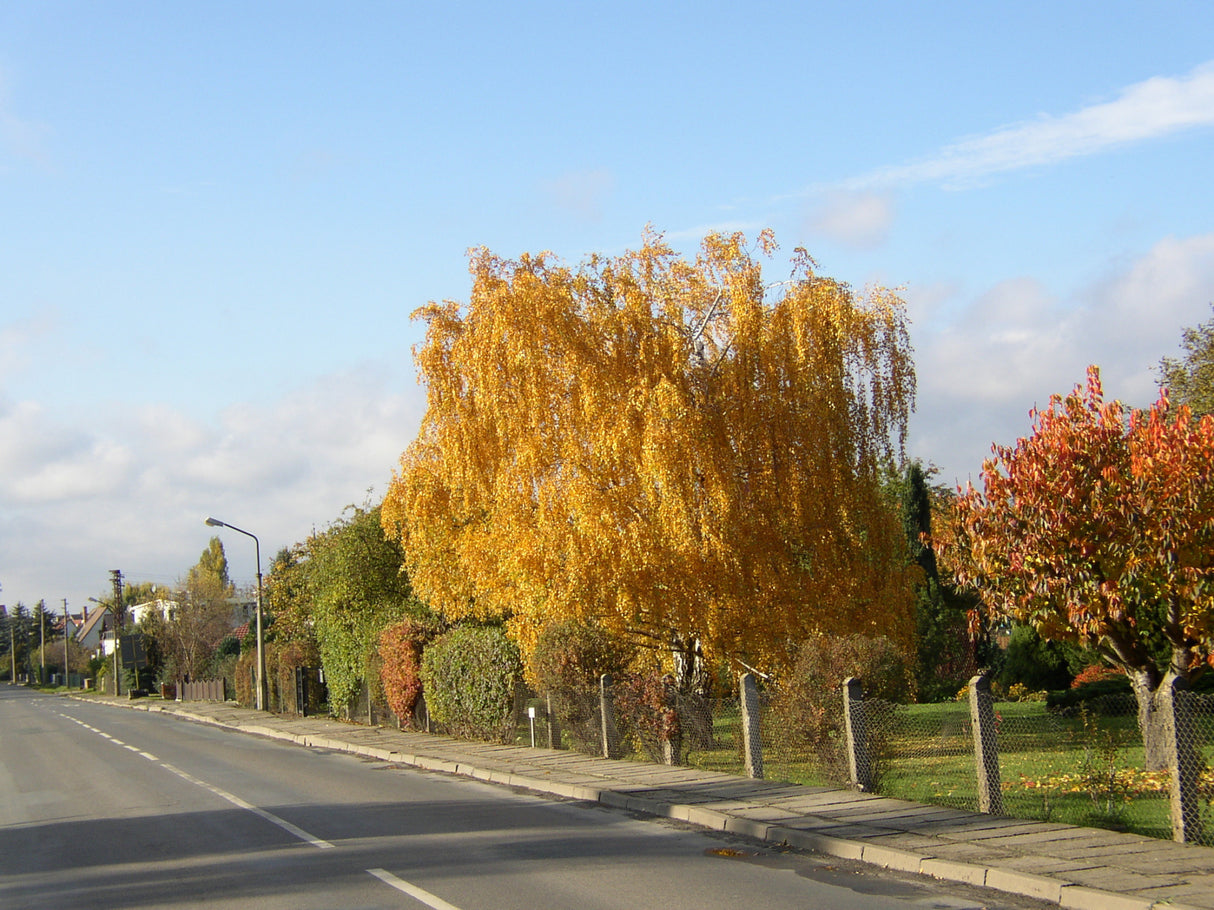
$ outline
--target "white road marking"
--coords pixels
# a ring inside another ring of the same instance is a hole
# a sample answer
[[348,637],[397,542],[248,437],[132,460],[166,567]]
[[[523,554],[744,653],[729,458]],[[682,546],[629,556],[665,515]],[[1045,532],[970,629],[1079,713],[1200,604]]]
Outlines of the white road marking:
[[329,849],[335,846],[331,843],[311,835],[289,822],[222,789],[198,779],[166,762],[160,762],[163,767],[187,781],[197,785],[241,808],[253,813],[279,827],[285,831],[319,849]]
[[196,778],[149,753],[127,744],[68,715],[62,715],[108,740],[160,765],[181,778],[200,787],[225,800],[268,821],[294,836],[319,849],[330,849],[334,847],[332,843],[311,835],[289,822],[277,816],[215,786]]
[[368,869],[368,873],[392,887],[410,896],[434,910],[458,910],[460,909],[425,890],[399,878],[383,869]]

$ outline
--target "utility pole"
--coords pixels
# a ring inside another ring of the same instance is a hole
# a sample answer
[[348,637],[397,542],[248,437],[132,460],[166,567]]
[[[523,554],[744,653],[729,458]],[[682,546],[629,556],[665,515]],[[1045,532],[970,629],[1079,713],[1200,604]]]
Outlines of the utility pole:
[[114,661],[115,697],[121,695],[120,636],[124,626],[125,610],[122,599],[122,575],[121,570],[116,569],[110,571],[114,594]]
[[8,617],[6,607],[0,604],[0,611],[4,612],[7,619],[10,631],[10,646],[11,668],[10,685],[16,685],[16,668],[15,645],[15,631],[13,622],[11,617]]
[[45,600],[40,600],[39,605],[40,633],[40,657],[39,680],[39,686],[45,685],[45,627],[46,605]]
[[68,633],[70,622],[67,599],[63,597],[64,615],[64,624],[63,628],[64,640],[64,682],[65,688],[70,688],[70,679],[68,661]]

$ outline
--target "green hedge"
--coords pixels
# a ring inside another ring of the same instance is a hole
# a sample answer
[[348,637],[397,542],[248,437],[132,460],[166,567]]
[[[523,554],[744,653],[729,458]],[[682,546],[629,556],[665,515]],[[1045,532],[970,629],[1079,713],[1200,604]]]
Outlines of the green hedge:
[[457,627],[432,643],[423,653],[421,673],[427,707],[431,717],[453,735],[491,741],[508,742],[514,739],[514,711],[515,693],[522,680],[522,664],[517,646],[498,627]]

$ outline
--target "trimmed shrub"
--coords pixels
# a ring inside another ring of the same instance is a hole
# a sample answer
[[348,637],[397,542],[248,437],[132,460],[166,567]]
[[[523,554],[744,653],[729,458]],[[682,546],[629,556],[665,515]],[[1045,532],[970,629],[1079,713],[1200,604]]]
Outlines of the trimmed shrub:
[[421,675],[430,715],[454,736],[500,742],[513,741],[515,724],[514,713],[515,693],[522,680],[522,665],[518,648],[500,628],[463,626],[453,629],[432,643],[423,653]]
[[620,681],[635,654],[633,647],[600,628],[573,621],[564,621],[549,625],[541,632],[530,660],[539,693],[550,697],[562,731],[575,749],[595,755],[601,750],[601,734],[599,712],[599,679],[605,673]]
[[1111,679],[1125,675],[1124,670],[1096,664],[1085,668],[1077,674],[1071,682],[1070,688],[1075,689],[1087,684],[1102,680]]
[[380,671],[382,686],[387,703],[403,727],[410,726],[415,718],[413,713],[423,690],[422,673],[423,652],[426,645],[442,632],[441,622],[433,619],[420,619],[411,617],[387,627],[380,634],[378,649],[381,665]]
[[[903,703],[910,700],[913,693],[912,671],[904,653],[888,638],[853,635],[820,635],[805,641],[798,651],[791,675],[780,688],[772,707],[773,719],[786,736],[806,747],[815,755],[821,771],[837,781],[846,782],[849,776],[844,737],[841,684],[848,676],[861,679],[866,700]],[[874,778],[879,776],[883,745],[881,726],[874,724],[869,727],[869,748]]]
[[1124,716],[1136,713],[1137,708],[1129,678],[1121,674],[1102,678],[1067,689],[1051,691],[1046,700],[1047,709],[1069,714],[1084,705],[1091,712],[1105,716]]
[[277,711],[300,713],[306,708],[313,713],[319,710],[320,701],[317,692],[309,692],[313,700],[311,705],[302,706],[297,703],[296,690],[296,670],[300,668],[317,667],[320,663],[319,651],[315,643],[295,640],[266,642],[265,649],[268,696],[270,706]]

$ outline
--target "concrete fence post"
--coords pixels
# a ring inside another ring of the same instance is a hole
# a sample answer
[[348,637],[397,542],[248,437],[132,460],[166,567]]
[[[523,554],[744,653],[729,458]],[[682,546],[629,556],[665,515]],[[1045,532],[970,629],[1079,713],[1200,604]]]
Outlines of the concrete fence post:
[[1170,809],[1173,840],[1179,842],[1200,842],[1204,834],[1198,788],[1202,763],[1196,741],[1186,683],[1178,676],[1160,686],[1159,708],[1164,712],[1163,732],[1170,776]]
[[983,674],[971,678],[968,686],[971,720],[978,788],[978,808],[981,813],[1000,815],[1004,814],[997,740],[997,727],[989,678]]
[[863,792],[872,792],[873,788],[872,767],[864,714],[861,679],[849,676],[842,684],[844,727],[848,761],[849,774],[852,786]]
[[603,756],[607,758],[620,758],[621,754],[618,730],[615,719],[612,685],[612,678],[610,674],[603,674],[600,679],[600,710]]
[[760,779],[764,777],[760,717],[760,703],[755,678],[752,673],[743,673],[740,678],[741,722],[746,775],[751,779]]

